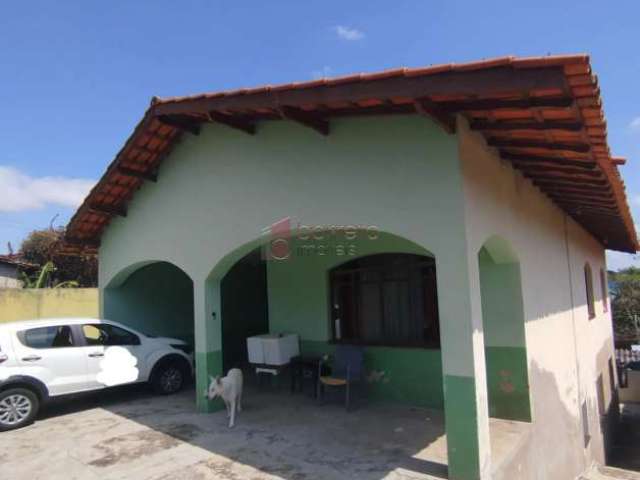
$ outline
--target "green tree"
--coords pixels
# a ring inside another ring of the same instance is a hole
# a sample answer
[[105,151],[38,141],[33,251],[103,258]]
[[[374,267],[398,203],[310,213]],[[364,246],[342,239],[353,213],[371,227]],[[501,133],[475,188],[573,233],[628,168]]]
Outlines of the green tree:
[[628,337],[639,338],[640,330],[640,269],[632,267],[616,273],[612,279],[614,283],[613,293],[613,299],[611,303],[615,332],[618,337]]
[[64,228],[38,230],[31,232],[21,244],[20,256],[24,261],[40,267],[38,272],[34,275],[28,275],[26,271],[22,274],[24,281],[25,288],[42,288],[51,287],[55,288],[80,286],[81,287],[95,287],[97,283],[97,258],[93,255],[72,255],[64,254],[61,250],[64,234]]
[[25,272],[21,272],[24,288],[46,288],[51,286],[53,288],[70,288],[79,286],[78,282],[74,280],[69,280],[56,283],[54,285],[50,285],[51,276],[57,270],[52,261],[47,261],[41,268],[39,272],[32,276],[27,275]]

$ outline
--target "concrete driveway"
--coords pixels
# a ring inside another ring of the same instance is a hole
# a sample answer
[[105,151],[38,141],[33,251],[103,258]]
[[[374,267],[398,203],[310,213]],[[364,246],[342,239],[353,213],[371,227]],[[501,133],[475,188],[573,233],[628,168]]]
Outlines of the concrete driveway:
[[[292,480],[315,479],[446,479],[446,442],[441,412],[400,406],[366,405],[348,414],[340,404],[317,405],[313,399],[302,394],[292,395],[284,391],[247,391],[243,413],[239,413],[234,430],[228,428],[224,411],[207,415],[195,413],[194,392],[188,391],[169,397],[152,396],[144,387],[134,386],[69,400],[49,406],[36,423],[24,429],[0,434],[0,464],[4,478],[32,480],[87,479],[270,479]],[[492,449],[495,455],[508,456],[508,450],[518,443],[521,425],[513,422],[492,423]]]

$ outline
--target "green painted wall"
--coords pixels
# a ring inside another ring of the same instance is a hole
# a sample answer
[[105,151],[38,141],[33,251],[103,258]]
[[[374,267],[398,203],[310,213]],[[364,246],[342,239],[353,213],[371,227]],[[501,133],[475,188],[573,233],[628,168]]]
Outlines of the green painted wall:
[[218,350],[209,352],[196,352],[195,357],[196,370],[195,374],[196,380],[196,403],[199,411],[204,412],[212,412],[220,410],[225,406],[220,397],[210,402],[206,394],[210,381],[210,376],[223,375],[222,362],[222,352]]
[[493,417],[514,420],[531,421],[530,399],[527,358],[519,264],[515,262],[496,263],[486,249],[482,248],[478,254],[484,336],[489,406],[489,414]]
[[119,286],[108,290],[108,294],[104,296],[104,317],[128,325],[145,333],[160,336],[166,336],[183,339],[193,345],[194,341],[194,307],[193,284],[187,275],[178,268],[166,262],[157,262],[143,267],[133,273]]
[[489,401],[489,413],[491,417],[523,421],[531,421],[530,398],[527,365],[527,353],[525,347],[492,347],[488,346],[484,348],[487,367],[487,381]]
[[[445,411],[445,421],[448,440],[448,478],[454,479],[480,479],[480,460],[478,438],[474,431],[478,422],[475,380],[471,377],[467,377],[451,375],[444,375],[444,392],[447,404]],[[449,440],[455,438],[455,443]]]
[[[375,240],[361,233],[354,241],[345,241],[341,236],[315,241],[290,240],[291,258],[283,261],[267,261],[269,304],[270,332],[298,333],[301,337],[303,353],[323,353],[333,350],[328,342],[330,334],[328,274],[331,268],[359,256],[380,253],[411,253],[429,255],[426,250],[404,239],[385,233],[379,233]],[[384,347],[366,347],[365,352],[365,364],[368,374],[367,391],[370,398],[438,408],[443,407],[441,350],[431,349]],[[310,245],[325,245],[329,248],[309,248]],[[343,255],[339,252],[350,252],[354,255]]]

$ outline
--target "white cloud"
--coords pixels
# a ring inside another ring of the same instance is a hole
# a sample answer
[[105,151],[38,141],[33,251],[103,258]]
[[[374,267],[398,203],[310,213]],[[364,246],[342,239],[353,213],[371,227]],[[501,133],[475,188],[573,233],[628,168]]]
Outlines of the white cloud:
[[352,28],[340,25],[334,27],[334,30],[339,37],[345,40],[351,41],[355,41],[363,39],[365,35],[362,31]]
[[630,197],[630,201],[631,205],[636,207],[640,207],[640,194],[635,194]]
[[630,122],[629,127],[632,130],[636,131],[640,131],[640,117],[636,117]]
[[40,209],[50,205],[55,205],[67,207],[77,207],[83,200],[95,183],[95,180],[77,178],[59,177],[32,177],[21,172],[16,168],[0,165],[0,212],[15,212]]
[[329,77],[333,74],[333,69],[329,66],[325,66],[321,69],[320,69],[312,71],[312,78],[317,79]]

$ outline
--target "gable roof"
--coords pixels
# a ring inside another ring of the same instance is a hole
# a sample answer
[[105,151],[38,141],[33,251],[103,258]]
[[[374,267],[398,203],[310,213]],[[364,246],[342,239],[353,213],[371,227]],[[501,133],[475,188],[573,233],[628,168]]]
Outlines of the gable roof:
[[471,128],[480,132],[502,158],[509,161],[557,204],[609,249],[630,252],[638,250],[638,240],[626,198],[624,185],[617,167],[625,163],[624,159],[612,157],[607,142],[607,132],[597,79],[593,74],[587,54],[522,58],[505,57],[468,63],[397,69],[335,78],[163,99],[154,97],[142,119],[69,223],[66,234],[67,250],[96,252],[103,232],[114,215],[126,216],[127,204],[145,181],[156,181],[158,166],[184,134],[198,134],[203,123],[220,123],[251,135],[258,134],[257,122],[287,119],[296,121],[324,135],[330,135],[330,118],[347,116],[417,114],[431,117],[447,132],[455,131],[455,114],[462,114],[469,120]]

